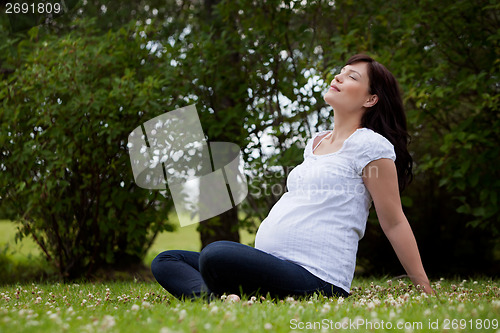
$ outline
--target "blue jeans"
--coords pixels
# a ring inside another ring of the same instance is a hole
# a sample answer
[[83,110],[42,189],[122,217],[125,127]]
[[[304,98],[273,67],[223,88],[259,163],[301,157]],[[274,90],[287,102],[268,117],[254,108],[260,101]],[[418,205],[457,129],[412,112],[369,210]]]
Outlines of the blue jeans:
[[200,252],[177,250],[166,251],[159,254],[153,261],[151,265],[152,272],[159,284],[177,298],[196,298],[212,294],[219,296],[224,293],[229,294],[243,294],[247,296],[258,294],[266,296],[268,292],[274,297],[282,298],[288,296],[309,296],[317,292],[327,296],[349,296],[348,292],[322,280],[297,264],[284,260],[249,246],[234,242],[226,241],[218,241],[208,245]]

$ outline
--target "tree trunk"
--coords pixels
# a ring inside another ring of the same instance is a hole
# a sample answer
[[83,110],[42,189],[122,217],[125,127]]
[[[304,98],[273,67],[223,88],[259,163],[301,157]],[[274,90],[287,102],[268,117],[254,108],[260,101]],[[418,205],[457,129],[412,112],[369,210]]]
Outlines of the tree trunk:
[[[238,221],[238,208],[237,206],[217,216],[201,222],[198,228],[202,248],[213,242],[221,240],[227,240],[239,242]],[[216,79],[223,80],[231,80],[231,86],[237,87],[243,84],[240,75],[230,75],[238,71],[240,59],[240,54],[236,51],[230,53],[222,59],[220,61],[224,68],[219,70]],[[224,110],[231,109],[238,105],[238,97],[227,91],[214,90],[214,94],[211,105],[215,113],[215,118],[219,119],[224,116]],[[214,40],[220,38],[223,30],[228,28],[225,25],[232,23],[223,22],[214,11],[214,8],[221,0],[205,0],[205,15],[204,19],[213,27],[215,32],[212,37]],[[217,136],[212,136],[208,133],[209,141],[234,142],[235,139],[240,137],[241,133],[237,126],[232,126],[233,132],[227,129]],[[231,48],[230,44],[227,48]]]
[[201,246],[203,248],[207,245],[213,242],[221,240],[228,240],[232,241],[239,242],[238,221],[237,214],[238,210],[236,206],[232,209],[218,216],[207,220],[201,223],[198,229],[200,233]]

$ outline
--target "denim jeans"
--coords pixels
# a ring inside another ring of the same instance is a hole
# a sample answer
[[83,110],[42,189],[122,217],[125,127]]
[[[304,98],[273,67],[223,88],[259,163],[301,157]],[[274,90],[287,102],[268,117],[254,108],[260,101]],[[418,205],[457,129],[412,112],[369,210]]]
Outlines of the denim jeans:
[[200,252],[173,250],[162,252],[154,259],[151,265],[152,272],[159,284],[177,298],[197,298],[205,295],[240,294],[248,296],[257,294],[264,295],[270,294],[274,297],[282,298],[288,296],[308,296],[317,292],[327,296],[349,296],[348,292],[322,280],[297,264],[284,260],[249,246],[234,242],[226,241],[218,241],[208,245]]

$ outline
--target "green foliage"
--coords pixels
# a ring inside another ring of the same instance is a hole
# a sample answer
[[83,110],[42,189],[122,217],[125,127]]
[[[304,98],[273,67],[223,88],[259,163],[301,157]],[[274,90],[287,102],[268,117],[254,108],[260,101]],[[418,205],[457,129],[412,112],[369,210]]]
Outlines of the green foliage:
[[500,190],[499,172],[496,165],[500,155],[500,149],[497,144],[500,140],[499,85],[500,54],[499,23],[500,7],[487,1],[472,2],[458,1],[434,3],[425,1],[409,18],[413,21],[414,46],[420,49],[419,55],[406,54],[404,63],[413,63],[415,68],[410,76],[408,68],[402,82],[406,89],[406,99],[409,109],[411,124],[415,132],[415,141],[422,141],[418,172],[433,172],[440,180],[438,185],[445,188],[451,198],[455,199],[457,212],[468,216],[468,225],[484,229],[492,233],[494,237],[499,235],[500,214],[498,209],[500,202],[497,194]]
[[[18,47],[30,49],[25,57],[11,60],[19,65],[15,72],[0,83],[0,96],[2,107],[0,111],[0,144],[2,151],[0,156],[2,199],[2,207],[10,219],[18,221],[22,225],[19,237],[32,236],[41,248],[49,261],[56,265],[62,277],[71,278],[90,273],[107,264],[125,264],[143,259],[157,232],[173,228],[165,221],[170,203],[157,192],[150,192],[138,188],[133,181],[126,144],[129,132],[146,120],[163,112],[161,104],[164,100],[160,87],[165,84],[165,78],[154,76],[155,64],[151,62],[141,67],[141,59],[149,57],[148,50],[141,48],[141,37],[131,38],[136,25],[100,36],[94,31],[92,21],[78,22],[80,29],[61,38],[50,35],[41,36],[41,41],[24,40]],[[29,32],[36,37],[38,27]]]
[[[334,119],[322,96],[334,74],[351,54],[361,52],[370,54],[390,69],[398,79],[403,92],[412,142],[410,146],[415,162],[415,179],[402,198],[408,217],[432,250],[422,255],[435,262],[436,269],[443,269],[439,261],[465,257],[482,267],[489,266],[479,259],[490,258],[498,238],[500,180],[496,166],[500,155],[499,140],[500,5],[490,1],[355,1],[350,0],[328,1],[178,1],[118,2],[90,0],[81,10],[57,20],[61,23],[50,25],[51,36],[33,29],[26,35],[0,36],[3,81],[0,91],[2,125],[0,132],[2,187],[9,195],[2,195],[2,209],[13,211],[32,229],[23,231],[37,236],[48,253],[63,252],[57,237],[41,237],[53,229],[76,225],[63,239],[72,238],[75,243],[65,246],[80,251],[85,243],[94,250],[83,256],[99,253],[112,262],[118,233],[126,233],[125,243],[147,244],[143,236],[160,229],[170,203],[157,194],[140,190],[132,182],[124,142],[128,133],[142,122],[168,110],[196,102],[205,133],[210,140],[234,142],[242,147],[250,186],[248,198],[242,208],[245,218],[238,225],[255,231],[255,221],[263,219],[285,189],[286,174],[302,160],[303,147],[313,132],[330,128]],[[386,261],[380,248],[381,231],[369,227],[366,241],[359,252],[374,268]],[[79,233],[81,227],[85,234],[97,229],[101,238],[82,243],[71,236]],[[101,197],[87,192],[89,188],[100,191]],[[79,18],[97,17],[91,24]],[[102,214],[106,214],[105,222],[94,222]],[[139,245],[122,245],[134,247],[136,253],[142,253]],[[465,232],[475,235],[466,240],[462,237]]]

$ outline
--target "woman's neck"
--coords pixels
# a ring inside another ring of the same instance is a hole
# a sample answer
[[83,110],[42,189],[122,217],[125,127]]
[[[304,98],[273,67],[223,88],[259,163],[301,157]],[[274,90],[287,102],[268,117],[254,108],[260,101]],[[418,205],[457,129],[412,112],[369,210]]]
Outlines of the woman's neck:
[[362,127],[360,119],[357,117],[340,117],[334,115],[334,127],[332,135],[330,140],[337,140],[335,139],[345,140],[353,133],[358,129]]

